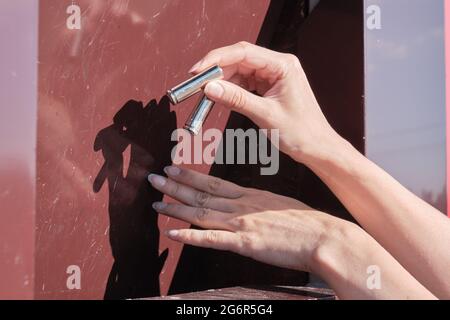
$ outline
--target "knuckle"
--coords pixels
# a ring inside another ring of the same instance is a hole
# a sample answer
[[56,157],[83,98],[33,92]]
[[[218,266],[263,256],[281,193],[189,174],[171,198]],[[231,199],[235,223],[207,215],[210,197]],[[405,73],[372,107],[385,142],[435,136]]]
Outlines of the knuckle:
[[250,43],[246,41],[239,41],[237,44],[244,49],[248,48],[250,45]]
[[288,53],[289,54],[285,54],[285,58],[288,64],[293,65],[300,65],[300,61],[299,61],[298,57],[292,54]]
[[195,197],[195,202],[196,206],[202,207],[206,206],[208,202],[210,199],[210,194],[205,192],[198,192]]
[[190,231],[191,230],[180,230],[178,235],[180,238],[190,242],[194,240],[194,236],[193,235]]
[[202,222],[206,220],[210,214],[210,210],[206,208],[197,208],[195,214],[195,218],[198,222]]
[[247,233],[243,233],[239,235],[240,239],[240,250],[242,250],[242,252],[252,252],[254,249],[255,245],[255,240],[253,235]]
[[239,91],[235,91],[232,95],[231,97],[231,101],[230,102],[232,107],[236,109],[243,109],[246,103],[244,95]]
[[217,232],[215,231],[208,231],[207,233],[206,231],[204,238],[205,242],[209,244],[213,244],[218,242],[219,236]]
[[297,56],[296,56],[292,54],[283,54],[284,56],[285,66],[287,71],[292,70],[300,70],[302,69],[300,61]]
[[172,182],[170,188],[170,194],[171,196],[175,196],[176,197],[178,195],[179,191],[179,184],[174,182]]
[[247,230],[249,225],[248,220],[244,217],[235,217],[231,222],[234,228],[235,228],[238,230]]
[[220,179],[210,177],[209,179],[208,177],[208,181],[207,183],[208,187],[208,191],[212,193],[218,192],[216,191],[219,190],[222,184]]

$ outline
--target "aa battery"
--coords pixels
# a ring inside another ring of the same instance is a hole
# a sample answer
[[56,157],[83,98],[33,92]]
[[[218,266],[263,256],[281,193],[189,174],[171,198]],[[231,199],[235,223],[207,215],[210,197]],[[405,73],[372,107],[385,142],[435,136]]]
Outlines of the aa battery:
[[170,99],[171,103],[175,105],[185,100],[199,92],[209,82],[213,80],[221,79],[223,76],[223,70],[218,66],[213,66],[205,71],[191,78],[177,86],[167,91],[167,95]]
[[214,105],[214,101],[207,98],[206,95],[203,95],[196,107],[193,111],[185,124],[184,128],[194,135],[198,135],[202,128],[202,127]]

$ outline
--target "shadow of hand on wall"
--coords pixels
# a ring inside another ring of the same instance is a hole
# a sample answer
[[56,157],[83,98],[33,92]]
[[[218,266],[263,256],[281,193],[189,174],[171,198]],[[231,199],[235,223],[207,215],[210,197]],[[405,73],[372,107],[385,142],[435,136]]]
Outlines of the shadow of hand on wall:
[[[105,293],[105,299],[120,299],[156,296],[160,295],[159,276],[168,254],[167,250],[159,255],[159,241],[158,216],[151,206],[153,202],[162,200],[163,194],[150,187],[146,177],[151,173],[163,174],[163,168],[171,163],[171,151],[177,142],[171,142],[171,134],[176,128],[176,116],[174,112],[170,112],[169,100],[165,97],[158,102],[153,99],[145,108],[141,102],[130,100],[117,112],[113,119],[113,124],[99,131],[94,142],[94,150],[102,152],[105,161],[94,182],[93,186],[94,192],[98,193],[106,181],[108,182],[109,198],[109,215],[110,223],[109,234],[114,262],[109,276]],[[127,165],[127,154],[129,154],[129,165]]]

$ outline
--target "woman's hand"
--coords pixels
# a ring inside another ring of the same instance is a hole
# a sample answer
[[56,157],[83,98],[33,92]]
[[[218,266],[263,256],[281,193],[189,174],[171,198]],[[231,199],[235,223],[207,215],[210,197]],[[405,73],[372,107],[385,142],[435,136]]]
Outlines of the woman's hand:
[[193,229],[170,231],[167,234],[171,239],[192,245],[230,251],[270,264],[295,270],[310,271],[316,268],[315,257],[319,247],[329,245],[338,246],[350,224],[331,216],[313,209],[296,200],[259,190],[244,188],[220,179],[177,167],[168,167],[165,171],[169,178],[150,174],[149,180],[154,187],[165,194],[181,202],[182,204],[155,202],[154,209],[161,213],[207,229],[206,231]]
[[[321,178],[358,221],[377,241],[357,226],[316,211],[297,201],[266,192],[242,188],[218,179],[171,167],[167,172],[169,179],[152,175],[150,180],[155,188],[184,204],[154,204],[157,211],[212,230],[182,230],[168,232],[172,239],[193,245],[233,251],[266,263],[298,270],[313,271],[327,281],[341,298],[423,299],[435,297],[404,268],[403,264],[420,281],[440,297],[449,298],[449,282],[444,270],[449,264],[448,245],[450,225],[443,215],[407,190],[386,173],[365,158],[331,128],[321,111],[297,58],[242,42],[231,46],[213,50],[191,69],[194,74],[216,64],[224,68],[225,80],[209,82],[204,91],[209,98],[247,116],[263,129],[279,129],[280,149],[294,159],[307,165]],[[372,290],[366,286],[368,267],[374,267],[383,272],[381,290]],[[391,252],[402,264],[398,263],[379,243]]]
[[216,64],[223,68],[225,75],[225,80],[209,82],[205,89],[206,95],[211,99],[221,104],[247,116],[263,129],[280,129],[280,149],[297,161],[307,164],[314,159],[327,157],[332,153],[331,149],[340,141],[339,137],[326,120],[317,102],[299,61],[294,55],[276,52],[244,42],[240,42],[234,45],[213,50],[209,53],[191,69],[191,73],[198,73]]
[[[149,180],[154,188],[181,202],[181,204],[156,202],[153,206],[158,212],[207,229],[203,230],[190,229],[172,230],[166,233],[171,239],[192,245],[234,252],[265,263],[295,270],[312,272],[318,275],[330,285],[341,299],[430,299],[435,298],[377,243],[361,229],[355,225],[315,210],[298,201],[264,191],[244,188],[223,180],[176,167],[169,167],[165,169],[168,178],[151,174]],[[367,285],[367,267],[374,265],[383,271],[381,290],[372,290]]]

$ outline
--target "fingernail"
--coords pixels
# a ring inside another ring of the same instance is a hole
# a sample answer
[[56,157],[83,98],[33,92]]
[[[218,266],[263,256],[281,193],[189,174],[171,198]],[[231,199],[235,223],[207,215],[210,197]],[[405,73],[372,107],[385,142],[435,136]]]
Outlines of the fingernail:
[[202,63],[203,60],[202,60],[198,62],[193,66],[191,68],[189,71],[189,73],[193,73],[194,72],[199,68]]
[[181,173],[181,169],[177,167],[173,166],[169,166],[164,168],[165,173],[171,176],[176,176],[180,174]]
[[163,186],[166,184],[167,179],[161,176],[154,174],[150,174],[148,177],[149,182],[153,185],[156,186],[162,187]]
[[156,210],[164,210],[167,206],[167,204],[163,202],[156,202],[152,204],[152,207]]
[[166,235],[169,237],[177,237],[179,235],[179,231],[177,230],[168,230],[170,231],[166,231]]
[[224,92],[224,89],[222,85],[216,82],[209,82],[205,88],[205,94],[212,98],[221,98]]

